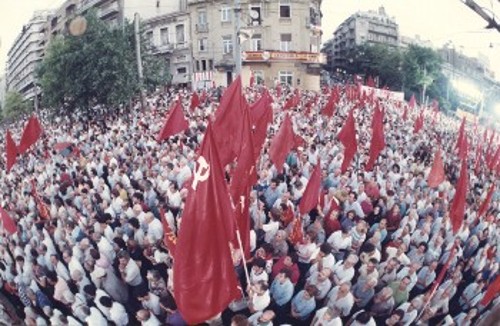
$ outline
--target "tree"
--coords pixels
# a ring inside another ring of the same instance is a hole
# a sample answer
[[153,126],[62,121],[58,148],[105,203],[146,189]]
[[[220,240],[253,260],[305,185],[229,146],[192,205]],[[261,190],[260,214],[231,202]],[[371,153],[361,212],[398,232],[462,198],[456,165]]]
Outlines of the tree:
[[19,92],[13,91],[8,91],[5,98],[5,103],[3,111],[3,117],[11,119],[30,112],[32,111],[32,104],[27,101],[24,98]]
[[[127,22],[123,28],[115,28],[100,20],[93,11],[85,16],[87,23],[87,28],[84,34],[80,36],[67,35],[56,39],[50,44],[44,59],[38,69],[37,73],[43,94],[44,104],[57,108],[65,107],[71,110],[77,108],[89,110],[96,105],[102,105],[106,107],[114,106],[126,102],[139,91],[140,87],[135,56],[135,43],[133,25]],[[148,86],[156,86],[166,79],[156,75],[164,71],[159,60],[146,53],[143,58]]]

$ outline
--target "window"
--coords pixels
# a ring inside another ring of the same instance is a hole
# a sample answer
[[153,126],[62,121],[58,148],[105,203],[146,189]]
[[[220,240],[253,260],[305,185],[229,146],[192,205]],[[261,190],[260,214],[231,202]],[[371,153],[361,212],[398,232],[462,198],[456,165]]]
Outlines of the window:
[[207,12],[205,11],[199,11],[198,14],[198,24],[201,25],[206,25],[207,23]]
[[293,77],[293,73],[289,71],[280,71],[279,74],[279,79],[280,83],[285,84],[292,85]]
[[280,18],[291,18],[291,7],[290,0],[280,0],[280,6],[279,4],[280,14]]
[[254,70],[253,72],[255,79],[256,84],[263,84],[264,80],[264,76],[263,71],[259,70]]
[[213,59],[209,59],[209,70],[213,70]]
[[207,51],[208,47],[208,42],[207,38],[202,38],[204,39],[199,39],[198,43],[199,47],[199,51],[204,52],[202,51]]
[[160,28],[160,32],[161,44],[164,45],[169,44],[169,39],[168,28],[162,28],[161,30]]
[[176,25],[176,40],[177,44],[180,44],[185,43],[185,39],[184,30],[185,32],[184,25],[182,24],[180,25]]
[[180,74],[185,74],[187,72],[187,68],[185,67],[181,67],[177,68],[177,73]]
[[258,51],[262,50],[262,39],[260,34],[254,34],[252,37],[252,51]]
[[223,39],[223,53],[225,54],[229,54],[233,52],[233,47],[232,40],[231,36],[224,36]]
[[280,45],[280,50],[283,51],[290,51],[291,49],[291,45],[292,35],[290,34],[281,34]]
[[195,62],[196,66],[196,71],[200,71],[200,61],[196,60]]
[[252,26],[256,26],[261,25],[262,21],[261,12],[261,8],[262,7],[253,5],[251,6],[250,7],[250,12],[251,24]]
[[202,71],[206,71],[207,69],[207,62],[204,58],[204,60],[201,60],[201,69]]
[[229,7],[225,6],[221,8],[221,22],[230,22],[231,20],[231,7]]

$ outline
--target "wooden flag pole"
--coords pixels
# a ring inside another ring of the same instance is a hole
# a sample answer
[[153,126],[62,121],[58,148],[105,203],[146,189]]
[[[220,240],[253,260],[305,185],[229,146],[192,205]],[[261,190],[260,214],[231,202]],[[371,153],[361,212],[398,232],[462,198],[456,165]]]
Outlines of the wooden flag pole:
[[250,279],[247,265],[245,255],[244,249],[243,249],[241,237],[239,229],[236,229],[236,231],[237,239],[240,250],[242,254],[242,258],[245,275],[246,281],[247,281],[247,285],[250,285]]

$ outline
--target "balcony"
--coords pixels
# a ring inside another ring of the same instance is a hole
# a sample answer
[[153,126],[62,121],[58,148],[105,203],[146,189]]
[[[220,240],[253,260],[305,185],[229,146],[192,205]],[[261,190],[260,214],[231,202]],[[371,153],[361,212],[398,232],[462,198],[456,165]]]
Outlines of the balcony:
[[80,11],[83,12],[93,7],[97,7],[98,6],[106,0],[83,0],[81,4]]
[[206,24],[196,24],[196,32],[199,33],[204,33],[208,32],[208,23],[204,23]]
[[119,14],[119,8],[117,3],[116,2],[111,5],[107,7],[101,9],[99,15],[101,19],[105,19],[115,14]]
[[152,53],[155,54],[170,53],[172,52],[174,48],[174,44],[168,43],[164,44],[163,44],[156,46],[152,46],[151,49]]

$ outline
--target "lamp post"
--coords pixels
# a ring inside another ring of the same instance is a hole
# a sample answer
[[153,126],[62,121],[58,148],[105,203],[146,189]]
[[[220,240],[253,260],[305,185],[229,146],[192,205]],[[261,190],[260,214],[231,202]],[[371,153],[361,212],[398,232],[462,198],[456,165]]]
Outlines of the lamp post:
[[234,50],[235,70],[235,74],[236,76],[240,74],[241,74],[242,63],[241,60],[241,53],[240,34],[241,24],[240,20],[241,16],[241,11],[240,0],[234,0],[235,23],[235,43]]

